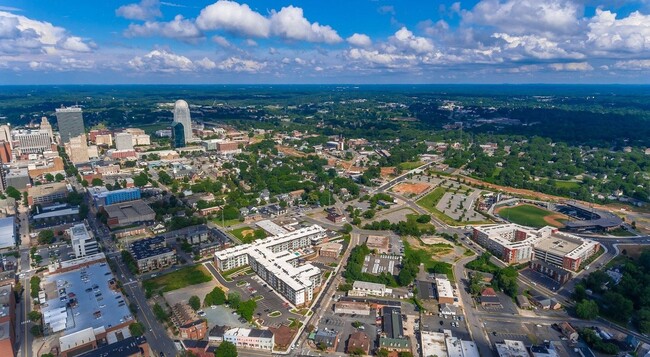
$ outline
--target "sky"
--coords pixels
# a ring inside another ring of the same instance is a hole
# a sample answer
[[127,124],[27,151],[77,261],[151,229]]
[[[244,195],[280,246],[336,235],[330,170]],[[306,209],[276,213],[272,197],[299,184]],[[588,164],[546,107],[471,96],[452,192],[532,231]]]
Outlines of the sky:
[[70,0],[60,1],[0,0],[0,84],[337,84],[518,83],[650,83],[650,0],[476,0],[470,1],[396,0],[250,0],[186,1],[178,0],[104,1]]

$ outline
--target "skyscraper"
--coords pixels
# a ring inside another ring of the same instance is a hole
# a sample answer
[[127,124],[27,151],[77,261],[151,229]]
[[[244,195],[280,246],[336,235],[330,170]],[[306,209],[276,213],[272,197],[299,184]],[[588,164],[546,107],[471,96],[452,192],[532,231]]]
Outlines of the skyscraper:
[[54,139],[52,127],[48,120],[44,115],[41,120],[40,129],[40,130],[45,132],[49,134],[48,135],[51,141],[55,140]]
[[59,132],[61,137],[61,145],[69,142],[71,138],[80,136],[80,135],[85,133],[82,113],[82,109],[79,107],[63,107],[56,109],[56,114]]
[[180,122],[174,122],[172,125],[172,144],[174,148],[186,147],[185,136],[185,131],[184,124]]
[[182,100],[177,100],[174,105],[173,118],[173,123],[179,123],[183,124],[184,134],[184,143],[186,144],[192,141],[192,132],[191,119],[190,114],[189,107],[186,101]]

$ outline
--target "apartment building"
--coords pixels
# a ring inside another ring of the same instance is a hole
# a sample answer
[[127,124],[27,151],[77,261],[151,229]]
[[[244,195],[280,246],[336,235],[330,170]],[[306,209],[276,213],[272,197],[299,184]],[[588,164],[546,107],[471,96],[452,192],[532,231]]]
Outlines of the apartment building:
[[165,239],[161,236],[156,237],[143,239],[133,242],[130,248],[132,254],[137,263],[140,273],[164,268],[176,264],[176,251],[167,245]]
[[321,283],[320,278],[321,270],[310,264],[298,265],[298,260],[302,255],[299,250],[319,243],[325,236],[325,231],[322,227],[315,225],[288,233],[259,240],[252,244],[245,244],[226,249],[215,253],[215,263],[220,271],[224,271],[243,266],[248,265],[264,280],[272,287],[295,305],[303,305],[313,299],[314,291]]
[[66,183],[60,182],[53,183],[45,184],[39,186],[35,186],[28,189],[28,205],[43,204],[47,204],[52,203],[57,201],[61,201],[66,198],[70,190]]
[[600,247],[598,242],[561,232],[556,228],[548,226],[539,229],[535,229],[514,224],[505,224],[479,227],[474,228],[473,240],[490,251],[503,261],[509,264],[513,264],[525,262],[535,259],[572,271],[578,271],[582,263],[598,251]]

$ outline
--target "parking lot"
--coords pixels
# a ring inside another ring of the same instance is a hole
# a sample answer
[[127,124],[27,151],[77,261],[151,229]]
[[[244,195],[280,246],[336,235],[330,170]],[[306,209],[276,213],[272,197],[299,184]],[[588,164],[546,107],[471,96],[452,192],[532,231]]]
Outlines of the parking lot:
[[502,292],[498,291],[496,293],[502,306],[503,307],[485,307],[477,303],[477,309],[482,311],[493,312],[505,313],[510,314],[518,314],[519,311],[516,305],[511,298]]
[[[339,314],[334,314],[332,304],[317,325],[319,329],[324,329],[333,330],[338,332],[340,341],[338,343],[337,352],[345,352],[348,339],[351,334],[357,331],[362,331],[368,335],[370,341],[371,351],[377,346],[377,337],[376,310],[371,310],[370,316]],[[362,326],[358,329],[351,325],[356,321],[362,323]]]
[[57,260],[66,261],[75,258],[72,248],[64,243],[60,243],[45,248],[41,248],[36,251],[35,255],[41,256],[42,260],[38,265],[40,267],[45,267],[49,265],[53,260]]
[[425,331],[440,332],[443,330],[451,330],[453,336],[465,340],[471,340],[463,315],[453,316],[448,316],[430,315],[423,315],[421,322],[421,329]]
[[520,274],[526,277],[531,280],[534,284],[538,284],[550,290],[554,291],[558,290],[561,286],[558,282],[547,276],[543,274],[536,271],[529,269],[531,268],[527,268],[519,272]]
[[[291,317],[295,318],[300,316],[289,312],[291,306],[278,294],[263,281],[263,280],[253,273],[235,278],[232,282],[226,282],[226,286],[230,289],[230,292],[237,292],[242,297],[242,301],[257,297],[257,308],[254,316],[259,319],[262,319],[265,326],[278,326],[284,323],[288,323],[287,318]],[[277,311],[281,312],[282,316],[271,317],[267,315],[273,311]],[[246,284],[239,282],[244,281]]]

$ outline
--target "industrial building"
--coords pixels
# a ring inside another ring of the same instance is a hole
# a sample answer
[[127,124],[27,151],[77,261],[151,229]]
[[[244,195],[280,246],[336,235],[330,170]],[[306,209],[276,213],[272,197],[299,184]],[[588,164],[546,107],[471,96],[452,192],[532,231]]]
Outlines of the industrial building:
[[104,206],[103,209],[107,216],[107,225],[111,228],[145,222],[151,222],[155,220],[155,212],[141,199],[131,201],[113,204]]
[[556,228],[548,226],[539,229],[535,229],[514,224],[497,225],[474,227],[473,240],[490,251],[503,261],[509,264],[523,263],[535,259],[572,271],[578,271],[582,263],[598,251],[600,247],[598,242],[561,232]]
[[323,228],[317,225],[313,225],[285,234],[256,241],[251,244],[245,244],[226,249],[215,253],[215,263],[220,271],[224,271],[243,266],[250,265],[252,269],[261,278],[292,303],[297,306],[305,304],[313,299],[315,290],[321,283],[321,270],[311,264],[298,265],[298,260],[302,255],[299,250],[317,244],[326,236]]

